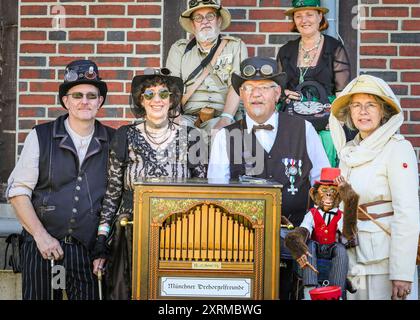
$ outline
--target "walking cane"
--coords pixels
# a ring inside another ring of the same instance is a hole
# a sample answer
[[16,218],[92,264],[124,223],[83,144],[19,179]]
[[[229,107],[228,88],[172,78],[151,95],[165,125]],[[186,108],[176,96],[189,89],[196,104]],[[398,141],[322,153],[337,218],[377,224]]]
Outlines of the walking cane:
[[50,257],[51,274],[51,300],[54,300],[54,285],[53,281],[55,280],[53,280],[54,274],[54,258],[52,257]]
[[99,300],[102,300],[102,272],[100,268],[98,271],[97,278],[98,276],[98,282],[99,296]]

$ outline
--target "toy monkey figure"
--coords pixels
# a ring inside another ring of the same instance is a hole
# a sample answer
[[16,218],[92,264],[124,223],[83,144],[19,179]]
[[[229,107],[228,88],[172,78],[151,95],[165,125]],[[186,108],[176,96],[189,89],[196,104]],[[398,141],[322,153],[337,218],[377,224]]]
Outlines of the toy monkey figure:
[[[346,248],[354,246],[356,241],[357,225],[357,210],[359,197],[351,187],[340,174],[340,168],[322,168],[321,177],[308,192],[315,205],[309,210],[300,226],[288,234],[285,239],[285,244],[303,271],[304,298],[308,299],[310,290],[318,286],[317,258],[331,259],[331,268],[328,277],[330,285],[340,286],[342,290],[342,297],[345,298],[346,278],[348,270],[348,259]],[[340,201],[344,201],[344,212],[338,209]]]

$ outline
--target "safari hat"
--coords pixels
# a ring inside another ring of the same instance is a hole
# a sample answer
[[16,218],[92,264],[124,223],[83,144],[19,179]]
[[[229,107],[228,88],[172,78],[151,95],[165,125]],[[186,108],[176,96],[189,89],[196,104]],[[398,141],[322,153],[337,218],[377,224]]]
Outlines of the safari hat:
[[188,3],[188,9],[183,12],[179,18],[179,22],[183,29],[189,33],[194,33],[191,18],[191,14],[196,10],[204,8],[213,8],[219,11],[220,15],[222,19],[221,30],[225,29],[230,25],[231,21],[231,15],[229,11],[221,6],[220,0],[190,0]]
[[396,97],[387,83],[383,80],[379,78],[369,75],[364,74],[352,80],[344,89],[341,93],[339,97],[335,99],[331,106],[331,111],[334,116],[338,118],[341,109],[349,105],[351,96],[358,93],[365,94],[375,95],[379,97],[387,103],[390,107],[396,111],[396,113],[400,113],[401,109]]

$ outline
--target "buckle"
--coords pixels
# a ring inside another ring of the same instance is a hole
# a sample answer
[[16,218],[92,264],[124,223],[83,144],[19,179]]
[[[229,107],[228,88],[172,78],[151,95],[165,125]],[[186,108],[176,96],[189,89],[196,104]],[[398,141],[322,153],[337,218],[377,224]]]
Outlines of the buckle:
[[68,235],[69,236],[65,236],[63,240],[65,244],[73,244],[75,243],[75,239],[72,236]]

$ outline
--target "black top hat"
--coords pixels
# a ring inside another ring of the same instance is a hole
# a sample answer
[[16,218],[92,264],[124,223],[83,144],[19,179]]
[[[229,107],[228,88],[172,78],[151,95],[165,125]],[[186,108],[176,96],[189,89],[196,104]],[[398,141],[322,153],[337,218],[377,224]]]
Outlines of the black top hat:
[[76,60],[67,65],[65,70],[64,77],[64,82],[60,85],[59,90],[59,99],[62,106],[66,108],[63,102],[62,97],[67,94],[68,90],[74,86],[81,84],[91,84],[97,87],[100,91],[100,95],[104,98],[101,107],[105,101],[107,93],[107,86],[105,82],[101,81],[97,65],[93,61],[89,60]]
[[239,75],[235,73],[232,74],[232,85],[235,91],[239,94],[239,89],[243,82],[250,80],[272,80],[282,87],[284,89],[286,78],[286,73],[278,71],[278,66],[276,61],[269,58],[252,57],[244,60],[241,64],[240,68],[241,74]]

